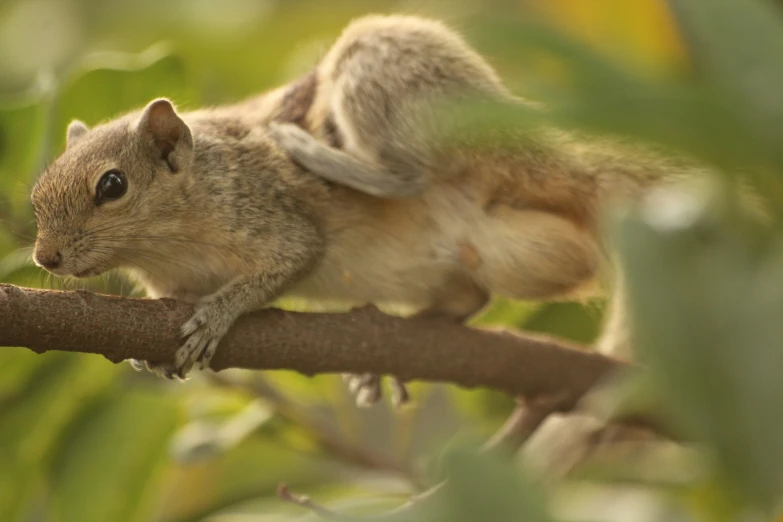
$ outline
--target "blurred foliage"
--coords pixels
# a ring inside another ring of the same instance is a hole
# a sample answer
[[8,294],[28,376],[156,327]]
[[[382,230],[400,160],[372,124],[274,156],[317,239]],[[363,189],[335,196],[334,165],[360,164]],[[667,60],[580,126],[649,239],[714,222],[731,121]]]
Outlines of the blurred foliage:
[[[773,315],[783,308],[783,255],[777,217],[762,225],[738,210],[728,175],[710,197],[673,193],[615,220],[615,238],[624,259],[641,353],[652,369],[651,393],[659,394],[675,427],[703,444],[705,457],[693,479],[671,483],[620,480],[622,468],[543,491],[526,467],[464,451],[465,442],[485,439],[512,409],[512,400],[496,392],[415,383],[415,406],[395,413],[386,404],[369,410],[356,410],[338,377],[228,372],[218,380],[202,374],[183,384],[170,384],[90,356],[59,353],[36,355],[21,349],[0,349],[0,520],[11,522],[58,521],[214,521],[277,520],[301,514],[301,508],[281,503],[273,494],[280,481],[310,493],[339,511],[365,513],[400,505],[410,494],[449,476],[440,504],[429,513],[431,519],[448,520],[763,520],[778,510],[783,482],[783,454],[777,441],[781,431],[780,326]],[[439,17],[461,29],[519,94],[548,102],[552,122],[589,131],[630,135],[698,158],[730,175],[744,174],[768,200],[773,215],[780,215],[782,157],[780,151],[783,67],[783,24],[779,7],[763,0],[670,0],[669,7],[660,0],[405,1],[205,0],[6,0],[0,4],[0,272],[0,281],[31,286],[75,288],[76,283],[49,278],[29,263],[35,228],[28,202],[29,188],[45,164],[62,148],[66,123],[74,117],[92,124],[164,95],[186,108],[229,102],[287,81],[314,64],[350,18],[369,12],[411,12]],[[476,323],[529,329],[587,342],[596,337],[602,314],[601,305],[516,303],[499,299]],[[114,274],[80,283],[91,290],[130,295],[136,291]],[[526,117],[506,111],[497,118]]]

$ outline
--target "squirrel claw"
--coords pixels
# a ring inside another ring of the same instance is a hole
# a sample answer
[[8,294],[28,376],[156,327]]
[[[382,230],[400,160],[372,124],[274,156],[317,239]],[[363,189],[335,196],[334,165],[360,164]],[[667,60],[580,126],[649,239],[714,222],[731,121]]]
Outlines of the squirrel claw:
[[179,369],[183,372],[188,372],[196,362],[201,360],[198,367],[203,367],[203,360],[208,344],[212,341],[202,332],[194,332],[178,350],[176,354],[175,367]]
[[391,382],[392,390],[392,395],[391,399],[394,406],[398,408],[401,407],[410,402],[410,394],[404,382],[397,377],[393,377]]
[[[344,374],[343,379],[347,384],[349,391],[355,398],[357,406],[362,408],[371,407],[381,400],[383,396],[381,385],[382,376],[366,373],[368,374]],[[392,404],[396,407],[400,407],[410,401],[410,395],[404,383],[396,377],[392,377],[392,391],[391,398]]]
[[188,337],[198,329],[204,325],[204,321],[202,317],[201,318],[197,312],[193,317],[186,322],[181,328],[181,334],[182,338]]
[[207,368],[210,362],[216,351],[219,341],[214,339],[208,343],[207,346],[199,360],[198,365],[199,370],[203,370]]
[[207,301],[202,303],[194,314],[181,328],[181,335],[186,339],[181,347],[176,351],[174,366],[181,374],[186,375],[195,366],[202,371],[207,368],[218,347],[219,342],[230,326],[231,321],[227,321],[215,303]]
[[153,374],[168,380],[177,380],[182,381],[187,380],[187,376],[179,369],[171,366],[170,363],[164,363],[136,360],[134,359],[129,361],[136,371],[142,371],[146,370]]

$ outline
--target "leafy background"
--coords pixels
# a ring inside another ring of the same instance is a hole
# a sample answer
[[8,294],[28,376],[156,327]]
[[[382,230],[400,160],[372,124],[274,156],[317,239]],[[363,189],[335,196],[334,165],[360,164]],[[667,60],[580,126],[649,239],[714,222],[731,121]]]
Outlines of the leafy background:
[[[673,424],[702,442],[707,451],[695,477],[684,482],[627,479],[627,465],[567,485],[569,502],[583,498],[586,484],[611,486],[612,498],[593,493],[574,515],[553,499],[565,498],[560,489],[542,493],[532,486],[525,464],[481,459],[459,449],[488,437],[513,408],[511,399],[498,393],[439,385],[414,384],[415,406],[395,413],[385,404],[365,411],[354,407],[337,375],[308,378],[289,372],[200,375],[183,384],[171,384],[94,357],[54,352],[39,356],[22,349],[0,349],[0,521],[216,521],[277,520],[301,514],[301,508],[279,502],[274,492],[281,481],[340,510],[363,512],[396,506],[446,473],[451,479],[449,520],[543,520],[542,505],[559,505],[555,517],[579,520],[707,520],[762,519],[777,511],[783,459],[777,439],[781,426],[779,306],[783,299],[777,217],[767,227],[749,220],[722,199],[717,204],[695,210],[699,216],[664,228],[639,213],[617,222],[615,235],[626,262],[642,352],[651,367],[650,392],[661,398]],[[0,12],[0,282],[48,288],[78,288],[135,296],[134,289],[115,274],[83,282],[52,279],[29,262],[35,228],[27,196],[37,174],[63,146],[65,126],[73,117],[94,124],[160,96],[170,97],[183,109],[233,101],[289,81],[312,66],[352,17],[371,12],[408,12],[440,17],[462,31],[492,62],[516,92],[553,103],[552,121],[597,131],[629,134],[690,153],[729,173],[741,168],[777,208],[781,103],[783,28],[776,5],[754,0],[671,1],[671,7],[658,0],[399,1],[211,0],[4,0]],[[587,343],[596,336],[602,316],[602,303],[545,305],[497,301],[477,322],[551,333]],[[587,516],[598,498],[598,519]]]

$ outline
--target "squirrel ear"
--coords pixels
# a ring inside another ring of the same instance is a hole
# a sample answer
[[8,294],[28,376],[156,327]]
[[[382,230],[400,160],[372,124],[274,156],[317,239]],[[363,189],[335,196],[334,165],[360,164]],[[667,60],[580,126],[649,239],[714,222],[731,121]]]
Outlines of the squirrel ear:
[[137,125],[137,130],[144,136],[149,138],[158,158],[166,162],[171,172],[176,172],[187,166],[191,159],[193,148],[192,136],[190,130],[183,120],[177,115],[170,101],[161,98],[150,102],[145,109]]
[[82,121],[78,120],[74,120],[67,126],[66,141],[66,149],[74,144],[81,138],[89,132],[89,128]]

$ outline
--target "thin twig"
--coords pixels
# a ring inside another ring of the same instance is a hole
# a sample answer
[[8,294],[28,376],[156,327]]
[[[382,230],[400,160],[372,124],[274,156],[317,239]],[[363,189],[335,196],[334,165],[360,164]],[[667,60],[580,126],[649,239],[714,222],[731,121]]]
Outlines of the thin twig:
[[531,400],[526,400],[521,397],[517,399],[517,405],[502,427],[482,446],[482,451],[489,452],[501,449],[512,453],[521,447],[533,434],[549,415],[560,409],[566,397],[561,393],[550,397],[541,397]]
[[361,517],[350,516],[338,513],[315,502],[309,496],[292,493],[285,484],[279,485],[277,492],[279,498],[310,510],[326,520],[336,520],[346,522],[390,522],[404,520],[400,517],[412,515],[416,511],[421,510],[427,501],[431,501],[435,495],[444,485],[444,481],[421,493],[411,497],[408,501],[398,507],[377,515],[372,515]]
[[364,519],[345,516],[337,513],[311,500],[309,496],[292,493],[285,484],[280,484],[277,489],[277,496],[283,500],[303,507],[315,513],[326,520],[331,520],[347,522],[352,521],[363,521]]

